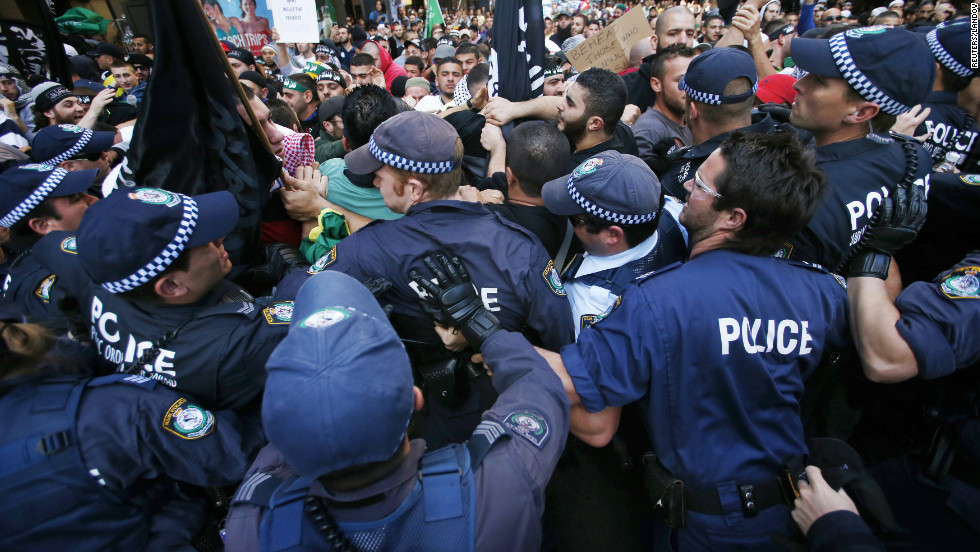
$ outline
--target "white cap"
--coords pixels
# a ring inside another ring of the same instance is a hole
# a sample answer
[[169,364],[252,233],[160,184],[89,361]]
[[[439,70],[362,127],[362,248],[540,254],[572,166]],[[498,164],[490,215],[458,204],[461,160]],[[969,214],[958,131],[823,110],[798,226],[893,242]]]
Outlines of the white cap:
[[892,0],[888,5],[889,9],[896,6],[900,7],[904,7],[904,0]]

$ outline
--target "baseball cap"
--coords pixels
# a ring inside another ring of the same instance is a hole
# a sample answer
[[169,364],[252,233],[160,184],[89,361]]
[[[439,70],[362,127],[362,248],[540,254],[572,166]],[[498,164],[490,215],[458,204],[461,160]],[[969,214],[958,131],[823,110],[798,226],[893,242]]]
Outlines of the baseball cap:
[[320,103],[317,109],[318,118],[321,124],[331,119],[342,111],[346,98],[345,96],[334,96],[336,97],[331,97]]
[[139,187],[119,190],[89,207],[78,229],[77,242],[79,261],[92,280],[111,293],[120,293],[134,289],[158,276],[185,250],[202,245],[225,236],[235,227],[238,221],[238,205],[231,192],[223,191],[193,196],[147,187]]
[[976,70],[970,67],[970,26],[966,19],[961,22],[958,22],[934,29],[926,35],[926,41],[935,58],[947,69],[960,77],[971,78],[976,75]]
[[240,48],[231,50],[227,53],[227,57],[239,60],[241,62],[246,65],[255,65],[255,60],[253,54],[248,50]]
[[433,55],[433,59],[436,60],[447,58],[455,57],[455,48],[449,44],[444,44],[437,47]]
[[95,131],[72,124],[60,124],[42,128],[36,135],[32,144],[31,156],[39,163],[55,165],[79,155],[93,153],[100,153],[108,150],[113,146],[115,133],[110,131]]
[[238,77],[240,81],[245,80],[251,82],[255,84],[261,88],[266,88],[268,83],[265,78],[256,71],[246,70],[241,73]]
[[330,69],[324,69],[316,78],[316,82],[329,81],[334,82],[342,88],[346,88],[346,82],[343,76],[339,73]]
[[793,87],[797,79],[790,75],[777,73],[769,75],[761,80],[755,95],[763,103],[781,103],[792,104],[797,94],[796,90]]
[[932,90],[936,75],[935,60],[929,46],[915,33],[903,29],[880,26],[872,26],[848,30],[826,39],[795,38],[792,44],[792,56],[796,66],[805,71],[825,77],[843,78],[867,101],[877,103],[882,111],[894,115],[905,113],[914,105],[921,103]]
[[95,48],[88,52],[89,57],[96,57],[102,55],[109,55],[117,59],[124,59],[124,54],[120,49],[114,45],[104,42],[97,45]]
[[153,67],[153,59],[145,55],[139,54],[130,54],[125,57],[126,61],[136,66]]
[[460,163],[454,159],[455,142],[460,137],[452,125],[436,115],[412,110],[400,113],[384,122],[375,129],[368,143],[349,153],[344,158],[350,173],[363,175],[373,173],[385,165],[412,172],[426,174],[448,173],[456,168]]
[[[734,48],[714,48],[695,57],[690,64],[686,73],[679,82],[679,88],[685,91],[691,100],[710,105],[718,105],[742,102],[754,95],[758,87],[757,71],[750,54]],[[746,93],[729,96],[724,96],[724,89],[732,80],[744,77],[752,82],[752,89]],[[795,49],[796,38],[793,43]]]
[[98,171],[94,169],[79,171],[70,171],[47,164],[26,164],[6,171],[0,175],[0,226],[9,228],[22,219],[43,201],[49,197],[63,197],[86,191],[93,184]]
[[413,380],[408,356],[399,338],[371,293],[355,279],[341,272],[327,271],[312,276],[300,289],[295,300],[289,333],[269,357],[262,409],[262,420],[268,439],[301,476],[314,478],[348,468],[391,458],[403,442],[413,411]]
[[48,81],[40,83],[33,88],[31,93],[34,98],[35,105],[38,111],[43,112],[52,108],[66,98],[73,96],[72,92],[60,84]]
[[638,224],[654,220],[660,208],[661,186],[660,181],[644,161],[634,156],[610,150],[595,155],[578,166],[571,174],[549,181],[543,186],[541,196],[548,210],[559,215],[570,215],[590,213],[604,220],[622,224]]
[[889,9],[894,7],[903,8],[905,4],[906,3],[902,0],[892,0],[888,5]]

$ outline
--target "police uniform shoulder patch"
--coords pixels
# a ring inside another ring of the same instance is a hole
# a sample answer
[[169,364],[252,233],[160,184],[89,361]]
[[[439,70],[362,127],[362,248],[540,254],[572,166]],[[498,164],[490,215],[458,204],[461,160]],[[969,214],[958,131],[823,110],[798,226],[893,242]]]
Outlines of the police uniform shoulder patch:
[[974,186],[980,186],[980,175],[969,174],[967,175],[960,175],[960,180],[966,184]]
[[50,303],[50,292],[57,276],[52,274],[43,279],[39,286],[34,293],[38,297],[45,303]]
[[572,172],[575,177],[582,177],[596,171],[598,167],[603,164],[603,160],[598,157],[594,157],[587,160],[580,165]]
[[508,415],[503,421],[503,425],[518,435],[529,441],[540,449],[545,443],[550,435],[550,428],[544,417],[540,414],[532,410],[519,410]]
[[832,275],[839,285],[846,291],[847,289],[847,284],[845,278],[837,274],[832,274]]
[[560,277],[554,265],[553,261],[549,260],[542,274],[542,276],[552,291],[559,296],[566,296],[567,294],[564,288]]
[[980,278],[977,277],[980,272],[980,267],[974,266],[968,266],[955,269],[946,275],[940,284],[940,288],[944,295],[952,299],[980,299]]
[[308,270],[308,274],[317,274],[323,270],[337,259],[337,248],[335,244],[329,252],[317,260]]
[[293,301],[274,302],[271,306],[264,308],[262,312],[268,324],[273,325],[288,325],[292,319],[293,305]]
[[60,247],[61,251],[73,255],[77,255],[76,236],[71,236],[66,238],[61,242]]
[[784,243],[782,247],[774,254],[774,257],[782,259],[790,259],[794,249],[793,245],[789,243]]
[[599,320],[599,316],[592,314],[588,314],[586,315],[582,315],[580,319],[580,330],[583,330],[589,327]]
[[201,438],[211,433],[214,429],[216,422],[213,413],[201,407],[188,403],[186,399],[180,398],[170,406],[165,415],[162,424],[163,428],[183,439],[192,440]]

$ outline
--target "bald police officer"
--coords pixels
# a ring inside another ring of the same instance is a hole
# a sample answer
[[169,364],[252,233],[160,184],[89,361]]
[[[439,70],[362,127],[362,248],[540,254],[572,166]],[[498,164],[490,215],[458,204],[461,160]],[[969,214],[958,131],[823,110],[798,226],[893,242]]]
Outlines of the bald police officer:
[[412,371],[404,346],[371,293],[350,276],[329,271],[311,277],[298,293],[291,331],[268,363],[269,377],[263,404],[263,419],[271,444],[259,457],[234,498],[226,529],[226,547],[237,551],[330,549],[425,550],[537,550],[540,546],[544,487],[564,446],[568,425],[568,401],[557,378],[521,334],[503,331],[494,315],[485,309],[461,263],[442,260],[435,280],[415,282],[429,291],[435,309],[453,320],[494,371],[493,384],[501,394],[466,444],[427,451],[426,441],[407,438],[407,427],[412,416],[425,402],[421,390],[413,385]]

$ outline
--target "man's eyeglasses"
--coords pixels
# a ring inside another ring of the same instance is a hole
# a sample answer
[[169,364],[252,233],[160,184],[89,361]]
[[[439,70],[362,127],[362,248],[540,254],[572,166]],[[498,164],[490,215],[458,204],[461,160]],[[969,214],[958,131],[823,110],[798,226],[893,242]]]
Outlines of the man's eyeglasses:
[[708,187],[703,181],[699,175],[699,171],[696,171],[694,175],[694,182],[701,191],[708,195],[712,196],[716,198],[723,198],[724,196],[716,191]]
[[828,16],[822,17],[821,21],[825,22],[838,21],[842,21],[844,16],[840,15],[831,15],[833,16]]

